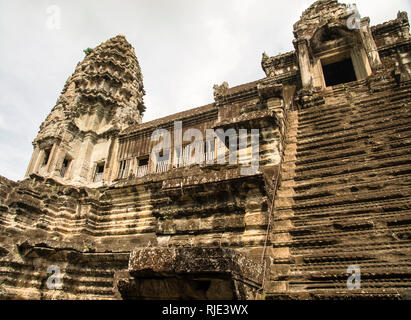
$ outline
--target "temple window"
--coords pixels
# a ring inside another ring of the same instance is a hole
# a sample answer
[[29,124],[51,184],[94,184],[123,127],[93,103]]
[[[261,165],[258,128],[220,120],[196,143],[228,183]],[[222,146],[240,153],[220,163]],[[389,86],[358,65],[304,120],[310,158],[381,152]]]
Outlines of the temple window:
[[365,79],[372,73],[366,52],[360,38],[359,34],[341,26],[331,26],[327,24],[316,31],[312,37],[307,43],[303,41],[299,41],[299,51],[302,77],[306,86],[323,87],[329,87]]
[[118,175],[118,179],[123,179],[128,178],[128,176],[130,165],[131,160],[129,159],[127,160],[121,160],[120,162]]
[[138,159],[137,158],[138,164],[137,171],[135,176],[140,177],[144,176],[149,173],[148,172],[149,156],[145,156]]
[[[168,171],[170,164],[170,151],[169,149],[165,150],[163,149],[158,153],[158,157],[156,163],[156,167],[155,169],[157,173],[160,173]],[[159,160],[160,158],[163,159],[165,158],[165,160]]]
[[336,62],[328,63],[322,61],[322,65],[324,77],[325,82],[327,87],[349,82],[356,81],[357,79],[353,63],[351,58],[347,58]]
[[66,157],[63,161],[63,162],[60,173],[62,178],[64,178],[66,174],[71,163],[71,159],[67,158]]
[[42,166],[46,166],[48,163],[50,158],[51,150],[52,149],[45,149],[44,152],[44,156]]
[[139,166],[143,166],[148,165],[149,161],[149,157],[148,156],[144,156],[146,157],[143,157],[139,159],[138,160],[138,164]]
[[95,174],[94,178],[94,182],[98,182],[102,181],[102,177],[104,172],[105,163],[103,161],[102,163],[98,163],[96,166]]

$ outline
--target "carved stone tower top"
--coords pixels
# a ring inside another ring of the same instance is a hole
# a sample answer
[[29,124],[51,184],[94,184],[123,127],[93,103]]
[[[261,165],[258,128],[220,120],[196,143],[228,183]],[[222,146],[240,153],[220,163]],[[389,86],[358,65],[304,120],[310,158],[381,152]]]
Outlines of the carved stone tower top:
[[[40,128],[40,132],[35,141],[40,140],[50,132],[52,137],[56,135],[56,129],[60,129],[70,123],[76,126],[80,130],[91,130],[96,131],[97,127],[103,128],[95,122],[105,123],[104,128],[112,127],[122,129],[137,123],[141,123],[141,118],[145,108],[143,101],[144,91],[140,67],[132,47],[124,36],[120,35],[110,39],[94,49],[77,66],[74,73],[67,81],[55,106]],[[90,114],[99,115],[94,123],[86,123],[82,120]]]
[[[84,183],[93,179],[93,164],[89,161],[105,163],[108,153],[109,141],[113,140],[120,131],[134,124],[139,124],[145,109],[143,101],[144,91],[140,67],[133,48],[121,34],[108,40],[92,50],[85,50],[86,56],[84,60],[78,64],[72,76],[68,79],[56,104],[47,118],[41,125],[39,133],[33,143],[35,150],[26,175],[34,173],[44,176],[51,176],[61,178],[78,177]],[[67,171],[70,163],[71,176]]]
[[365,78],[380,68],[381,64],[376,45],[371,32],[369,18],[362,18],[356,7],[338,3],[338,0],[319,0],[312,4],[308,9],[304,11],[299,21],[294,24],[294,45],[298,58],[303,88],[324,87],[336,84],[334,72],[338,67],[352,71],[347,80],[359,80]]

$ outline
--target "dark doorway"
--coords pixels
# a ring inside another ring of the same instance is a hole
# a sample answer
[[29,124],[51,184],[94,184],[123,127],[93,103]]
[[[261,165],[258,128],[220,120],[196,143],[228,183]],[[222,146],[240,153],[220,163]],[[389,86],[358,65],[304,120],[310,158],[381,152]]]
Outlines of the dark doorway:
[[144,166],[148,165],[149,161],[149,157],[148,156],[143,158],[138,159],[138,166]]
[[325,65],[323,65],[323,71],[326,84],[327,87],[349,82],[355,81],[357,80],[353,64],[351,58]]
[[48,164],[50,156],[51,150],[52,149],[47,149],[44,151],[44,155],[43,162],[42,166],[46,166]]
[[100,182],[102,180],[102,176],[104,172],[105,163],[99,163],[101,164],[97,164],[96,169],[95,175],[94,182]]
[[62,165],[60,173],[62,178],[63,177],[64,178],[67,172],[67,170],[70,164],[71,160],[67,158],[65,158]]

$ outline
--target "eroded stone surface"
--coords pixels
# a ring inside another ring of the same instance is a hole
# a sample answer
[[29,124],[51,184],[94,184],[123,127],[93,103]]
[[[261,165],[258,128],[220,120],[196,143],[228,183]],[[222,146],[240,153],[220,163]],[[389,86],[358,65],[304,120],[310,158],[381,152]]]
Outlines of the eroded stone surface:
[[[351,13],[335,0],[320,0],[312,4],[294,26],[295,51],[273,57],[263,54],[262,67],[266,74],[264,79],[233,87],[225,83],[215,87],[215,101],[207,105],[145,123],[140,122],[144,111],[142,75],[132,47],[121,35],[100,45],[79,64],[64,88],[61,96],[34,141],[34,152],[24,181],[16,182],[0,177],[0,297],[4,299],[235,299],[311,299],[408,298],[410,283],[410,194],[409,119],[411,92],[411,40],[407,13],[400,12],[396,19],[371,27],[369,18],[361,18],[360,29],[348,30],[346,22]],[[151,134],[158,128],[173,131],[176,122],[181,121],[181,133],[194,128],[204,135],[207,129],[259,129],[259,169],[250,175],[241,174],[242,164],[192,163],[181,165],[172,158],[167,163],[158,163],[151,158]],[[336,73],[327,75],[323,66],[351,59],[356,81],[345,82]],[[47,288],[47,268],[53,265],[60,268],[63,286],[61,291]],[[347,269],[352,264],[361,268],[361,290],[347,290]],[[327,87],[327,81],[344,82]]]
[[263,270],[261,265],[240,254],[231,249],[223,248],[214,248],[192,247],[190,248],[144,248],[133,250],[130,257],[128,273],[120,272],[118,277],[116,286],[119,293],[123,298],[148,299],[171,299],[211,299],[215,300],[224,299],[254,299],[261,287]]

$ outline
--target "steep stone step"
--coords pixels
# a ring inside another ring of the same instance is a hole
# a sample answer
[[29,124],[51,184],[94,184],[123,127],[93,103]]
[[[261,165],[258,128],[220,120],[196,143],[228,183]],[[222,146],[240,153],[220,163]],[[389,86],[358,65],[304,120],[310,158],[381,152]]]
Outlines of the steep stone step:
[[290,170],[286,169],[283,171],[282,182],[292,179],[293,180],[301,185],[308,179],[311,183],[313,179],[330,179],[336,180],[337,176],[341,179],[343,175],[351,174],[350,175],[366,174],[370,174],[389,168],[395,173],[399,172],[408,174],[411,169],[411,160],[409,156],[405,155],[400,155],[385,160],[382,164],[379,160],[370,160],[365,163],[351,162],[344,162],[337,166],[317,169],[314,167],[313,169],[309,168],[304,171],[302,170],[298,171],[291,169]]
[[345,119],[350,116],[360,117],[364,115],[386,110],[400,106],[409,104],[410,100],[410,92],[404,93],[395,97],[382,97],[372,101],[362,102],[358,101],[354,102],[347,102],[332,106],[328,105],[328,112],[325,110],[320,110],[316,107],[313,107],[314,110],[310,111],[315,115],[304,115],[300,114],[299,117],[300,130],[305,128],[307,129],[314,126],[324,125],[329,122]]
[[408,201],[411,199],[411,197],[405,197],[401,200],[393,199],[376,201],[373,203],[351,204],[345,205],[345,204],[336,206],[332,208],[328,207],[318,208],[300,208],[300,210],[295,210],[291,207],[287,207],[279,208],[276,212],[274,220],[288,220],[292,221],[294,226],[305,225],[309,225],[312,223],[318,224],[318,220],[325,219],[326,222],[330,219],[338,219],[341,217],[360,217],[386,213],[386,214],[403,213],[410,209]]
[[[392,167],[393,161],[397,166],[402,166],[408,164],[409,154],[402,148],[392,150],[394,156],[390,157],[385,153],[373,157],[366,155],[360,155],[353,158],[355,159],[345,158],[336,158],[337,163],[333,166],[331,160],[322,161],[317,164],[313,163],[301,165],[297,165],[293,162],[289,162],[285,164],[283,180],[295,177],[295,181],[307,180],[324,176],[326,173],[330,176],[339,175],[345,173],[341,171],[349,170],[356,172],[364,170],[372,170],[381,168]],[[362,162],[354,161],[357,159]]]
[[407,185],[409,182],[402,184],[395,187],[387,187],[382,190],[376,190],[358,193],[348,193],[334,194],[324,191],[324,193],[318,193],[316,197],[300,196],[300,198],[288,197],[290,198],[277,198],[278,205],[285,206],[291,206],[294,211],[303,208],[318,208],[335,205],[359,203],[360,204],[366,202],[371,202],[379,200],[394,199],[400,199],[407,195],[409,188]]
[[327,194],[335,194],[350,193],[354,195],[363,192],[367,192],[371,190],[376,191],[374,190],[383,189],[388,185],[403,185],[408,186],[411,182],[411,174],[405,176],[402,175],[397,177],[379,177],[374,180],[370,181],[360,181],[343,183],[330,183],[328,187],[324,190],[324,187],[298,189],[288,188],[279,190],[278,195],[279,198],[288,197],[292,194],[293,199],[298,201],[301,197],[306,198],[318,198],[325,194],[324,191],[325,190]]
[[[283,171],[285,175],[289,175],[289,180],[283,175],[282,185],[285,187],[293,187],[295,191],[307,191],[313,188],[320,188],[330,184],[325,180],[312,182],[312,179],[300,180],[294,181],[295,175],[300,175],[305,173],[303,172],[310,172],[318,170],[332,170],[337,167],[349,164],[365,164],[372,161],[383,161],[388,160],[392,157],[399,159],[410,156],[408,148],[399,148],[392,150],[392,153],[388,152],[383,152],[372,155],[366,155],[362,154],[349,158],[350,157],[333,158],[322,161],[315,162],[311,162],[304,164],[297,165],[296,162],[290,161],[283,164],[284,168]],[[351,179],[352,183],[357,182],[361,183],[364,179],[360,180],[358,175],[355,179]],[[339,183],[349,184],[351,181],[340,179]],[[388,172],[388,177],[392,176],[396,171]],[[290,181],[291,178],[293,181]]]
[[[299,134],[299,143],[305,143],[315,141],[327,140],[329,136],[345,134],[349,133],[357,129],[366,129],[366,125],[371,124],[383,117],[387,122],[387,118],[398,119],[398,112],[404,114],[404,116],[408,116],[411,106],[411,105],[401,104],[399,105],[379,109],[378,111],[371,112],[363,117],[358,117],[358,115],[353,116],[349,119],[345,118],[337,119],[313,126],[307,127],[299,127],[299,131],[295,134]],[[321,131],[321,135],[315,135],[316,131]],[[308,134],[304,134],[304,130],[308,132]],[[341,131],[337,131],[338,127]]]
[[304,125],[310,123],[315,124],[317,120],[321,121],[324,117],[324,120],[330,117],[334,117],[340,115],[344,115],[344,112],[349,112],[353,110],[352,104],[358,112],[368,112],[372,110],[377,110],[379,106],[383,106],[397,104],[405,102],[409,102],[410,96],[411,88],[396,91],[396,92],[389,96],[383,93],[380,95],[367,96],[362,98],[354,97],[349,101],[344,96],[341,100],[334,104],[327,104],[325,103],[321,105],[312,107],[314,109],[307,108],[299,112],[300,123]]
[[[340,229],[338,230],[352,231],[364,229],[370,229],[376,227],[383,228],[391,228],[409,226],[411,222],[410,210],[406,208],[386,212],[379,209],[370,208],[367,210],[354,210],[345,209],[329,214],[325,213],[321,215],[315,213],[305,216],[299,215],[286,218],[292,223],[288,229],[280,230],[274,229],[273,236],[286,232],[296,236],[311,235],[315,234],[319,231],[324,230]],[[278,217],[274,220],[279,222],[286,220]]]
[[[395,234],[406,235],[410,234],[409,229],[410,225],[406,225],[395,227],[378,227],[374,225],[380,222],[376,217],[375,220],[359,222],[350,228],[338,230],[333,225],[329,225],[327,231],[310,229],[308,234],[308,230],[304,230],[307,234],[302,234],[301,230],[295,230],[293,229],[287,230],[292,236],[293,247],[296,242],[298,246],[301,242],[314,242],[318,240],[329,242],[336,239],[340,239],[343,241],[350,241],[346,239],[354,238],[360,234],[366,238],[368,237],[373,238],[373,237],[378,238],[377,234],[381,235],[381,237],[391,237],[393,241],[402,241],[396,239],[395,236],[390,235]],[[272,242],[276,246],[281,246],[285,244],[289,245],[291,243],[286,240],[281,240],[275,241]],[[275,240],[275,234],[273,235]]]
[[299,163],[299,166],[305,163],[323,161],[334,158],[348,158],[350,155],[355,156],[370,154],[392,150],[402,149],[409,146],[411,139],[408,133],[400,134],[393,136],[382,135],[377,141],[371,141],[366,139],[360,140],[356,145],[354,140],[343,144],[336,145],[332,144],[321,149],[328,152],[325,153],[315,152],[315,150],[306,150],[297,152],[297,145],[293,146],[294,151],[291,148],[286,150],[285,161],[288,162],[294,162]]
[[[366,129],[368,125],[386,125],[388,120],[388,119],[399,120],[398,113],[399,112],[404,114],[402,115],[409,119],[409,111],[411,106],[400,105],[396,108],[388,110],[383,110],[381,115],[376,115],[375,113],[365,118],[352,118],[348,121],[339,119],[332,123],[328,123],[322,127],[308,128],[303,128],[303,131],[299,129],[298,135],[299,137],[299,141],[304,142],[319,140],[324,140],[333,135],[337,135],[341,133],[341,132],[357,130],[361,129],[361,131],[365,130],[371,132],[370,128]],[[398,112],[394,111],[398,110]]]
[[349,211],[359,215],[363,213],[368,214],[372,208],[378,207],[382,212],[393,212],[398,208],[406,208],[402,210],[405,210],[409,208],[409,201],[411,201],[411,196],[403,196],[405,197],[384,198],[376,199],[375,196],[370,203],[370,201],[356,202],[351,201],[336,203],[332,207],[328,206],[299,206],[285,205],[282,207],[278,207],[278,216],[283,216],[282,212],[287,212],[291,210],[293,217],[300,217],[304,219],[326,218],[344,212]]
[[[383,160],[391,155],[398,156],[409,154],[409,149],[411,145],[411,139],[405,138],[407,139],[400,139],[396,140],[396,144],[391,146],[389,145],[384,145],[370,148],[366,150],[362,149],[351,150],[342,152],[338,151],[325,154],[320,154],[312,156],[308,156],[297,159],[285,161],[283,164],[285,170],[300,168],[324,168],[343,162],[345,162],[375,160]],[[393,148],[387,148],[389,147],[395,147]]]

